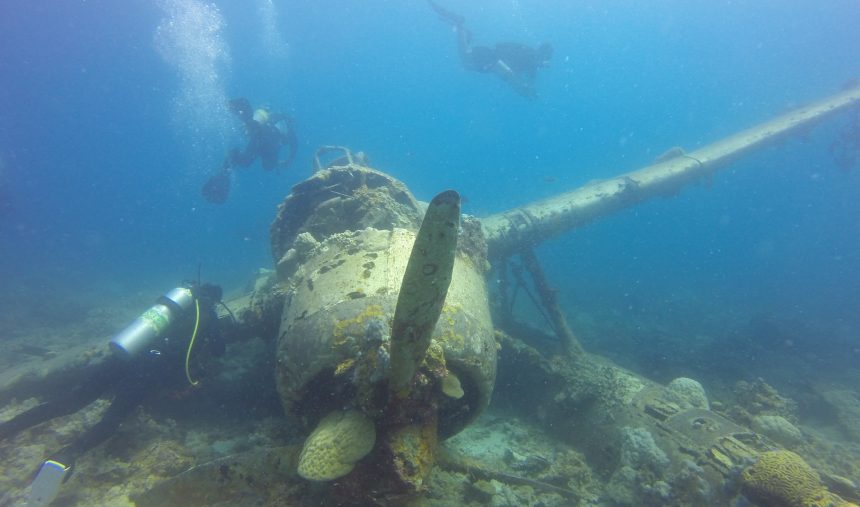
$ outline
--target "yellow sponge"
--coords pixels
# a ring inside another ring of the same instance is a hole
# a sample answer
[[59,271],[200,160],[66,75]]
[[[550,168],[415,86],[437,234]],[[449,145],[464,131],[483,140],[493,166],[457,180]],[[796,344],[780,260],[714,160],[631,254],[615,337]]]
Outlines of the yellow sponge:
[[376,435],[373,422],[358,410],[332,412],[322,419],[316,428],[306,440],[299,459],[298,472],[300,476],[308,480],[323,481],[332,480],[348,474],[353,468],[356,462],[368,454],[374,446]]

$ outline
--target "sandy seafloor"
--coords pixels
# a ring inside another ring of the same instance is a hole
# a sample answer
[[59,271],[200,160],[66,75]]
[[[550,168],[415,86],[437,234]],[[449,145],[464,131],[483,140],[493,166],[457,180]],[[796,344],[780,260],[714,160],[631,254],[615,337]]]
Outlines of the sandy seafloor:
[[[704,312],[692,297],[679,300],[672,313],[672,326],[655,313],[628,309],[621,318],[603,301],[569,310],[571,323],[587,347],[644,376],[665,383],[682,374],[702,382],[714,410],[744,425],[757,415],[777,414],[794,423],[803,436],[784,445],[805,457],[818,470],[857,484],[860,480],[860,430],[855,420],[860,414],[857,369],[821,367],[821,362],[832,360],[805,349],[804,340],[853,332],[843,323],[831,329],[758,316],[753,318],[736,308],[709,308]],[[281,412],[272,378],[271,344],[258,339],[229,345],[227,364],[201,392],[178,391],[156,396],[130,416],[114,437],[84,456],[54,505],[133,505],[132,499],[158,483],[213,460],[301,443],[302,436],[296,433]],[[506,372],[501,368],[491,408],[467,430],[445,442],[446,449],[468,457],[493,476],[440,468],[431,475],[429,505],[615,505],[622,496],[609,479],[590,469],[582,453],[556,436],[576,430],[541,413],[518,413],[516,399],[504,388]],[[10,354],[4,354],[0,388],[4,400],[0,420],[36,404],[45,387],[39,380],[28,382],[64,365],[96,359],[107,352],[108,337],[152,302],[146,291],[114,297],[106,303],[95,289],[92,294],[7,295],[3,302],[18,310],[4,313]],[[108,404],[103,399],[75,414],[35,427],[0,445],[0,505],[22,505],[35,469],[48,453],[70,443],[86,426],[94,423]],[[801,343],[781,343],[787,349],[770,355],[767,361],[753,362],[762,341],[737,342],[731,347],[713,348],[715,339],[733,329],[745,329],[758,336],[793,336]],[[284,481],[277,499],[261,497],[249,500],[249,505],[315,505],[316,492],[294,476]],[[644,333],[661,338],[659,355],[643,353],[637,337]],[[28,309],[38,302],[40,315],[55,304],[56,321],[27,319]],[[686,341],[680,339],[686,332],[697,332]],[[641,504],[659,505],[652,497]],[[237,288],[227,293],[241,294],[246,288]],[[57,393],[63,387],[48,386]]]

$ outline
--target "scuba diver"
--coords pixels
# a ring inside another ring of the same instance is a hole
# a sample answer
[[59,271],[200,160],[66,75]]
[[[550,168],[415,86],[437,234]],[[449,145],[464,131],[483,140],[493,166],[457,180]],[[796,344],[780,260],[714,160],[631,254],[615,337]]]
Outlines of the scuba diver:
[[74,413],[99,398],[113,394],[113,400],[101,419],[69,445],[53,454],[41,464],[32,485],[28,507],[47,506],[58,494],[60,486],[71,476],[77,459],[89,450],[111,437],[128,414],[152,394],[181,386],[186,382],[199,385],[198,375],[205,375],[204,362],[209,358],[224,355],[225,349],[214,305],[221,303],[222,291],[218,285],[196,283],[175,288],[157,300],[155,304],[110,341],[112,353],[107,359],[93,366],[81,382],[58,395],[0,424],[0,440],[10,439],[22,431],[55,418]]
[[[292,118],[285,114],[268,112],[264,107],[253,110],[248,100],[244,98],[236,98],[229,102],[229,110],[243,122],[248,139],[248,143],[244,150],[231,149],[218,172],[211,177],[202,188],[202,195],[210,202],[220,204],[226,201],[229,194],[232,170],[237,167],[249,167],[258,157],[264,170],[271,170],[277,168],[288,168],[294,160],[297,149],[297,141]],[[287,146],[288,154],[286,160],[279,160],[279,153],[282,146]]]
[[538,69],[548,66],[553,53],[553,47],[547,42],[535,48],[520,43],[506,42],[498,43],[493,47],[472,45],[472,32],[465,27],[465,21],[463,17],[445,9],[433,0],[428,0],[431,7],[442,19],[452,25],[457,35],[458,50],[461,61],[468,70],[484,73],[492,73],[502,79],[520,95],[529,98],[536,98],[535,80]]

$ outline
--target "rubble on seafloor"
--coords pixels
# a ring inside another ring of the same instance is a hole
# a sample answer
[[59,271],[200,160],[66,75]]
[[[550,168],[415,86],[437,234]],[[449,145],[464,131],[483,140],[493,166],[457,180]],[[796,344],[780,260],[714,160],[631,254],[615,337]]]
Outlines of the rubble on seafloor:
[[[53,505],[138,505],[323,505],[327,498],[324,487],[300,478],[296,472],[302,438],[281,413],[272,379],[271,343],[258,338],[230,344],[228,359],[206,391],[186,398],[182,393],[168,393],[132,413],[113,438],[84,455]],[[541,372],[505,369],[503,360],[495,404],[464,431],[442,443],[422,506],[505,506],[636,505],[630,494],[646,492],[652,500],[671,497],[670,485],[676,488],[688,476],[690,491],[698,487],[699,472],[693,462],[666,483],[654,479],[646,484],[636,467],[650,469],[656,478],[661,472],[661,455],[653,440],[639,427],[623,427],[620,459],[628,464],[610,477],[581,453],[572,439],[559,438],[566,432],[577,433],[577,428],[563,429],[563,415],[576,408],[577,397],[561,383],[548,385],[545,396],[533,397],[534,405],[510,392],[510,384],[538,382]],[[749,426],[800,455],[820,474],[821,481],[832,491],[855,501],[859,448],[846,425],[858,398],[844,387],[816,386],[809,395],[831,411],[831,426],[803,424],[807,415],[797,407],[811,401],[797,401],[759,379],[737,384],[734,394],[711,406],[744,426]],[[100,400],[77,413],[40,425],[0,444],[0,505],[23,505],[33,473],[44,458],[67,444],[98,420],[108,403]],[[74,376],[74,370],[103,356],[107,337],[96,337],[46,357],[31,355],[17,368],[4,372],[0,421],[36,405],[45,392]],[[691,379],[680,379],[672,390],[683,403],[705,407],[708,402],[701,385]],[[255,314],[239,316],[243,320],[267,321],[264,315],[273,311],[262,302],[248,305]],[[249,406],[249,398],[271,398],[263,408]],[[517,349],[513,341],[503,343],[502,356]],[[604,387],[611,391],[620,380],[609,375]],[[546,363],[560,371],[558,357]],[[521,361],[535,351],[521,351]],[[13,384],[21,389],[11,391],[6,387]]]
[[600,483],[585,461],[585,457],[570,446],[558,441],[536,426],[510,414],[495,412],[491,409],[474,424],[443,444],[439,464],[431,478],[429,498],[431,505],[450,505],[455,502],[472,506],[541,505],[548,506],[587,505],[596,501],[600,493]]

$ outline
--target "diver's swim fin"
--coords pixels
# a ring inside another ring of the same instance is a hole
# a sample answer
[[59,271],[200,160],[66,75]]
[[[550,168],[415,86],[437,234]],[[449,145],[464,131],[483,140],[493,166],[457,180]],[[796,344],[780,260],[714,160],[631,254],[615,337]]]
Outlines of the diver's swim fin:
[[231,184],[231,178],[230,169],[226,168],[219,171],[211,177],[202,187],[201,192],[204,198],[210,202],[216,204],[220,204],[225,203],[229,195]]
[[448,10],[444,8],[437,3],[433,0],[427,0],[433,10],[444,20],[449,22],[457,27],[459,27],[463,25],[465,21],[464,17]]
[[26,507],[44,507],[49,505],[57,496],[61,485],[67,477],[71,467],[57,461],[51,460],[47,460],[42,465],[38,473],[31,486],[31,490],[28,502]]

